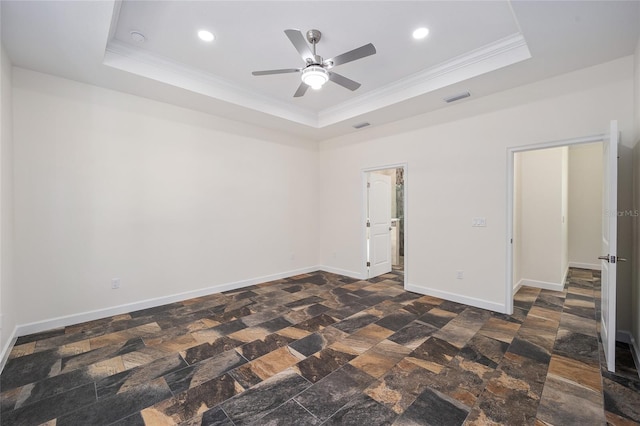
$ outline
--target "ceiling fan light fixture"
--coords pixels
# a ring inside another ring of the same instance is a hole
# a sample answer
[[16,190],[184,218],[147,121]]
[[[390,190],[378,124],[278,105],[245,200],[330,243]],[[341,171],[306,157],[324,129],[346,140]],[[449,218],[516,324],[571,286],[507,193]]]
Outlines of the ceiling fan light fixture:
[[315,90],[319,90],[329,79],[328,73],[323,67],[316,65],[312,65],[302,70],[301,77],[302,82],[303,82]]

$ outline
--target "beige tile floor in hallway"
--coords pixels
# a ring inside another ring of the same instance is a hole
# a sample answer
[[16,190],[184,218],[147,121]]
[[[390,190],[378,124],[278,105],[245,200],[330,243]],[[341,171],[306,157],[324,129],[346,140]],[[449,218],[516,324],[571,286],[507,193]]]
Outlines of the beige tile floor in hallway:
[[2,425],[160,425],[167,424],[204,425],[459,425],[463,424],[558,425],[636,424],[640,419],[640,380],[624,345],[619,346],[621,363],[617,374],[607,373],[601,366],[602,355],[596,330],[600,280],[597,272],[573,269],[563,293],[524,287],[516,295],[514,315],[504,315],[402,290],[403,274],[398,271],[365,282],[323,272],[308,274],[19,338],[0,377],[0,420]]

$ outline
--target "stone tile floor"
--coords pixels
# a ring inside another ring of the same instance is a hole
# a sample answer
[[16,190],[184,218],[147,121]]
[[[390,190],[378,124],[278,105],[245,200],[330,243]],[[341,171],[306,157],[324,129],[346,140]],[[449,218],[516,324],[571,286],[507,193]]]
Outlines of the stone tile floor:
[[564,291],[558,292],[524,287],[516,293],[514,315],[505,315],[404,291],[401,270],[365,282],[323,272],[313,273],[81,324],[19,338],[0,377],[0,421],[2,425],[161,425],[168,424],[201,425],[458,425],[462,424],[557,425],[637,424],[640,419],[640,383],[627,346],[619,344],[619,374],[607,373],[601,366],[602,355],[597,333],[599,273],[573,268]]

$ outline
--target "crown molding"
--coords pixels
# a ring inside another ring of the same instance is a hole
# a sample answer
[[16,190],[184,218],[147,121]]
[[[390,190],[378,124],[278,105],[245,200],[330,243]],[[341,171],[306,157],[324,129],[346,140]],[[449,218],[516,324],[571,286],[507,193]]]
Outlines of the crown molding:
[[228,81],[191,67],[188,67],[163,57],[147,53],[143,50],[112,39],[106,47],[103,64],[117,69],[184,89],[189,91],[272,115],[305,125],[318,128],[318,121],[316,112],[292,106],[277,99],[247,90]]
[[234,104],[314,128],[321,128],[425,94],[519,62],[532,57],[524,38],[519,32],[511,36],[501,39],[435,66],[317,113],[310,110],[299,108],[277,99],[245,89],[229,81],[191,67],[186,66],[112,39],[107,44],[103,63],[108,66],[158,81],[209,97]]
[[524,38],[519,32],[508,37],[496,41],[403,79],[367,93],[356,98],[319,112],[319,127],[323,127],[333,124],[425,94],[531,58],[531,54]]

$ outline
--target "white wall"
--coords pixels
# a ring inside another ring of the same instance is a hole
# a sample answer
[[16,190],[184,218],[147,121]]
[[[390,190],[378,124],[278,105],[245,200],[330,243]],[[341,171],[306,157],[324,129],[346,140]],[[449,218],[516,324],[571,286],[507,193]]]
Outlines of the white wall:
[[[321,263],[331,268],[356,274],[364,272],[362,220],[362,169],[407,161],[406,191],[408,210],[406,214],[406,276],[409,288],[425,293],[444,296],[476,305],[501,310],[506,306],[506,269],[507,231],[506,226],[507,148],[511,147],[603,133],[612,117],[618,119],[624,136],[633,130],[633,57],[622,59],[486,97],[386,126],[371,127],[350,135],[322,142],[320,148]],[[477,216],[487,217],[487,228],[471,228],[471,219]],[[464,280],[456,280],[456,270],[465,270]],[[623,136],[623,143],[631,142]]]
[[[637,213],[633,218],[633,270],[631,298],[631,312],[632,316],[631,320],[630,329],[636,353],[640,357],[640,218]],[[633,149],[633,204],[634,212],[640,212],[640,38],[636,46],[634,58],[634,118],[635,126],[634,139],[635,145]]]
[[12,258],[13,242],[13,222],[12,145],[12,68],[3,46],[0,43],[0,322],[0,368],[3,364],[3,357],[12,341],[13,334],[17,323],[17,315],[20,308],[15,297],[15,287],[13,279],[13,262]]
[[597,258],[601,255],[602,229],[602,143],[590,143],[592,144],[577,145],[569,147],[569,246],[569,259],[572,266],[590,269],[600,269],[601,266]]
[[[318,163],[317,144],[169,105],[14,67],[14,84],[15,284],[19,325],[72,315],[57,322],[68,323],[113,312],[114,306],[126,311],[141,305],[141,301],[181,294],[180,298],[306,271],[318,264]],[[121,278],[121,289],[111,290],[111,278]],[[32,332],[38,324],[22,329]]]
[[515,284],[562,290],[568,265],[567,248],[566,181],[567,170],[566,157],[567,147],[559,147],[547,149],[528,151],[515,154],[519,163],[519,175],[517,191],[520,195],[519,209],[513,213],[519,225],[519,255],[513,259],[518,266],[521,281]]

